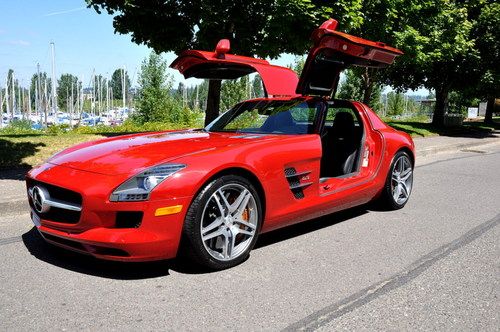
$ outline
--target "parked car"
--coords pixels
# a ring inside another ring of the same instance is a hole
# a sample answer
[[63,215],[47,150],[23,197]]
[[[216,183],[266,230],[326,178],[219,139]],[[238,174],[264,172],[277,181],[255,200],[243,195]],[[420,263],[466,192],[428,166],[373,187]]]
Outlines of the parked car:
[[214,52],[190,50],[184,52],[170,65],[185,76],[209,79],[232,79],[256,72],[261,76],[268,97],[242,101],[203,129],[144,133],[108,138],[71,147],[55,155],[44,164],[31,170],[26,179],[33,221],[46,242],[103,259],[125,261],[143,261],[173,258],[182,250],[199,263],[214,269],[228,268],[245,260],[256,243],[258,234],[376,200],[392,210],[402,208],[408,201],[412,188],[414,161],[414,145],[410,136],[388,126],[367,106],[359,102],[333,99],[341,71],[350,66],[386,67],[402,52],[382,43],[370,41],[336,31],[337,21],[329,20],[313,32],[313,43],[300,78],[290,69],[269,64],[266,60],[229,54],[229,40],[220,41]]

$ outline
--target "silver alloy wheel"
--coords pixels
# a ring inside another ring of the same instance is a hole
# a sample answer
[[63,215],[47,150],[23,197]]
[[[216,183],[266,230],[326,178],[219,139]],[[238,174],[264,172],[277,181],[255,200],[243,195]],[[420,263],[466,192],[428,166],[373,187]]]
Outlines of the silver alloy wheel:
[[410,195],[412,187],[413,177],[413,170],[412,163],[406,155],[402,155],[395,161],[393,169],[391,179],[391,183],[392,195],[395,202],[400,205],[404,204],[408,199]]
[[212,257],[220,261],[227,261],[232,260],[244,253],[251,243],[256,234],[258,219],[258,214],[256,201],[253,195],[247,188],[239,184],[233,183],[224,185],[211,195],[204,208],[200,225],[202,241],[205,248]]

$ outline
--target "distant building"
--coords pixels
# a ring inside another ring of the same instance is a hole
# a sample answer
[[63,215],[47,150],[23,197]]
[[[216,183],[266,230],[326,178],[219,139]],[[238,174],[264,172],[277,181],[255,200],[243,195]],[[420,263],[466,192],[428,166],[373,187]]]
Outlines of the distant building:
[[93,94],[92,93],[92,88],[88,87],[89,88],[83,88],[82,91],[82,95],[84,100],[86,100],[91,99]]

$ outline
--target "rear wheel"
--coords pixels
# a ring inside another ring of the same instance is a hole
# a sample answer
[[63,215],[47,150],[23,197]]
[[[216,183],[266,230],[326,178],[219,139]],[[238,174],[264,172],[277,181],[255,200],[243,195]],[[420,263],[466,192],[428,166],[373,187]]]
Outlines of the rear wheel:
[[385,207],[393,210],[400,209],[405,206],[410,196],[413,184],[413,164],[408,154],[403,151],[399,151],[395,156],[391,165],[382,194],[380,198],[380,203]]
[[244,261],[255,244],[262,220],[262,210],[259,196],[252,184],[245,178],[233,175],[227,175],[219,178],[206,185],[193,201],[187,213],[183,233],[185,239],[188,245],[186,249],[188,253],[196,262],[212,269],[222,269],[232,267]]

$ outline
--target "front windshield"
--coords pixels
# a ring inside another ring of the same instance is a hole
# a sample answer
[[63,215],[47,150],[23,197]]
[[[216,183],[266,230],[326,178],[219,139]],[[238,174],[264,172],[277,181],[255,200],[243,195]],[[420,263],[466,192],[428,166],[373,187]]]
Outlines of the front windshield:
[[206,127],[206,130],[212,132],[236,132],[240,133],[277,134],[307,134],[314,133],[314,126],[316,118],[321,106],[320,102],[316,101],[305,101],[301,99],[293,100],[269,100],[249,101],[238,104],[230,110],[219,117]]

